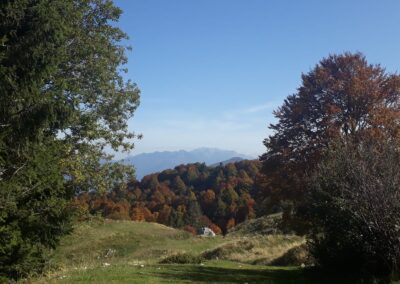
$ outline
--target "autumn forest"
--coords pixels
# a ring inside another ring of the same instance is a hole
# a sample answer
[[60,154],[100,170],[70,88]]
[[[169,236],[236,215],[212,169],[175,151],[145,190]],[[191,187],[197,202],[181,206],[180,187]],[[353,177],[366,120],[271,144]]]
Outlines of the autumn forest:
[[146,176],[139,182],[132,182],[127,185],[127,190],[113,190],[100,196],[96,193],[83,193],[76,197],[72,206],[76,206],[81,213],[100,214],[105,217],[113,219],[156,222],[170,226],[180,228],[196,233],[196,228],[207,226],[218,234],[225,233],[235,225],[248,219],[255,218],[257,209],[255,199],[258,191],[256,181],[260,174],[261,163],[257,161],[242,161],[235,163],[231,163],[225,166],[208,167],[203,164],[192,164],[178,166],[174,169],[164,171]]
[[[271,103],[243,108],[252,95],[250,84],[229,78],[225,93],[211,88],[211,97],[203,100],[203,77],[185,71],[195,58],[205,61],[206,73],[211,69],[204,54],[189,57],[178,75],[170,71],[180,63],[172,62],[159,77],[152,75],[159,69],[153,68],[145,89],[169,87],[162,79],[179,77],[179,83],[169,84],[186,92],[181,97],[151,98],[146,102],[158,106],[142,117],[138,128],[151,132],[160,149],[172,141],[188,143],[204,138],[200,129],[213,129],[216,142],[250,149],[244,141],[261,134],[253,125],[261,120],[256,115],[266,110],[262,139],[253,139],[263,149],[256,159],[210,165],[201,162],[177,165],[173,168],[149,174],[138,180],[133,166],[113,157],[134,152],[143,135],[130,122],[135,120],[146,92],[130,80],[128,70],[129,37],[118,25],[123,11],[111,0],[5,0],[0,2],[0,283],[112,283],[212,283],[216,282],[231,283],[328,283],[320,279],[340,279],[333,283],[389,283],[400,280],[400,75],[370,59],[362,52],[333,49],[297,74],[298,86],[279,99],[279,105],[270,110]],[[162,63],[169,58],[163,51],[183,52],[173,60],[182,59],[187,49],[180,33],[174,41],[182,45],[171,49],[155,44],[150,33],[151,47],[159,48],[148,61]],[[236,108],[210,120],[204,111],[229,101]],[[259,70],[275,64],[250,59],[252,51],[244,54],[241,62],[234,51],[230,62],[246,65],[254,60]],[[267,78],[258,79],[261,85],[275,85],[271,75],[293,67],[277,62]],[[174,115],[183,109],[186,117],[165,122],[169,100],[177,105]],[[201,82],[202,88],[184,85],[190,74]],[[189,38],[194,33],[183,28],[193,19],[185,18],[181,32]],[[153,128],[142,127],[155,116],[161,118]],[[223,43],[222,57],[237,45]],[[217,235],[199,235],[199,230],[205,226]],[[230,10],[225,7],[216,17],[223,28],[225,23],[220,17]],[[239,42],[252,50],[259,46],[254,42]],[[189,115],[197,108],[201,110],[202,118]],[[276,217],[275,227],[262,221]],[[228,89],[236,84],[239,90],[235,95]],[[285,77],[277,86],[281,87],[292,78]],[[219,139],[232,131],[237,131],[231,138]],[[239,74],[244,76],[255,68],[249,68]],[[253,13],[269,9],[257,9],[250,5]],[[272,99],[266,95],[256,103]],[[209,40],[194,38],[196,43]],[[127,6],[137,1],[124,1]],[[241,16],[234,17],[233,26]],[[180,132],[175,136],[166,131]],[[242,227],[240,234],[233,231]],[[165,23],[156,26],[161,29]]]

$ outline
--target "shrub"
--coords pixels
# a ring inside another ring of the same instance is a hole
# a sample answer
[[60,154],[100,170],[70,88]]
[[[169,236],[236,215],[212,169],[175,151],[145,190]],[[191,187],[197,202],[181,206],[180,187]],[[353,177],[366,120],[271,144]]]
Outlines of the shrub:
[[307,210],[303,214],[313,227],[309,236],[309,248],[317,263],[322,268],[338,270],[387,279],[399,273],[400,263],[400,148],[392,142],[381,142],[365,141],[356,143],[347,142],[338,144],[330,149],[315,173],[310,179],[310,193],[307,198],[308,202]]
[[196,228],[192,227],[194,226],[187,225],[183,227],[183,230],[193,235],[193,236],[197,235],[197,231]]
[[309,265],[313,264],[308,250],[307,245],[303,244],[304,245],[297,246],[288,250],[286,253],[270,262],[270,265],[281,266],[299,266],[303,264],[305,265]]
[[222,233],[222,231],[220,227],[212,223],[210,225],[209,223],[209,228],[217,235],[223,234]]
[[172,255],[167,257],[160,261],[160,263],[165,264],[199,264],[204,261],[204,258],[201,256],[194,255],[187,253],[177,253],[179,254]]

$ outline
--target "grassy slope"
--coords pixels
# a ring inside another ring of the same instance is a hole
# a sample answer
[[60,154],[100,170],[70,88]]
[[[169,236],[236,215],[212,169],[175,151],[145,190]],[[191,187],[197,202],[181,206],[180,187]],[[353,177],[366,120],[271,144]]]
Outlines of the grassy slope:
[[63,239],[60,247],[49,256],[51,269],[47,275],[31,280],[34,283],[175,283],[292,283],[308,283],[313,282],[300,267],[288,267],[284,268],[245,264],[228,260],[210,260],[198,265],[159,264],[160,259],[172,254],[180,252],[188,252],[196,254],[221,246],[242,241],[242,237],[221,237],[209,238],[193,237],[185,232],[154,223],[138,223],[126,221],[107,221],[100,223],[85,223],[78,225],[73,234]]

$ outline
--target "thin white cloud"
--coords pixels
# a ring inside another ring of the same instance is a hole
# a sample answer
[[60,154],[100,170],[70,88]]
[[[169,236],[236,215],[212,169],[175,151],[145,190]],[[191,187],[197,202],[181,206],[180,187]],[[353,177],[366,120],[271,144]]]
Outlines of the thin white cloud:
[[272,113],[272,110],[278,107],[280,103],[274,102],[266,102],[268,103],[264,103],[257,105],[255,105],[240,109],[235,110],[225,111],[223,114],[225,118],[231,120],[239,117],[243,117],[243,115],[252,115],[260,113],[266,111],[268,111],[268,113]]
[[268,103],[263,104],[246,108],[242,110],[241,109],[241,113],[245,113],[243,114],[250,113],[257,113],[266,110],[271,110],[275,108],[276,108],[277,104],[272,102],[268,102]]

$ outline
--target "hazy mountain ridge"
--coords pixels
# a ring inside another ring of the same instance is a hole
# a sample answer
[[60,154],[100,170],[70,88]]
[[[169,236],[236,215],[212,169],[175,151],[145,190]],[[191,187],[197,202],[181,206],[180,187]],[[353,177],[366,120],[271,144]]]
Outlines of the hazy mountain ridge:
[[217,149],[215,148],[200,148],[190,151],[181,150],[177,151],[169,151],[146,153],[139,154],[134,156],[130,156],[118,162],[125,164],[130,164],[135,166],[137,178],[140,179],[145,175],[176,167],[181,164],[187,164],[199,162],[208,165],[219,165],[220,162],[225,163],[230,160],[237,161],[240,159],[254,159],[254,157],[238,153],[234,151]]
[[216,167],[221,165],[224,166],[230,163],[234,163],[239,162],[243,160],[246,160],[240,157],[231,157],[233,158],[216,163],[209,165],[211,167]]

